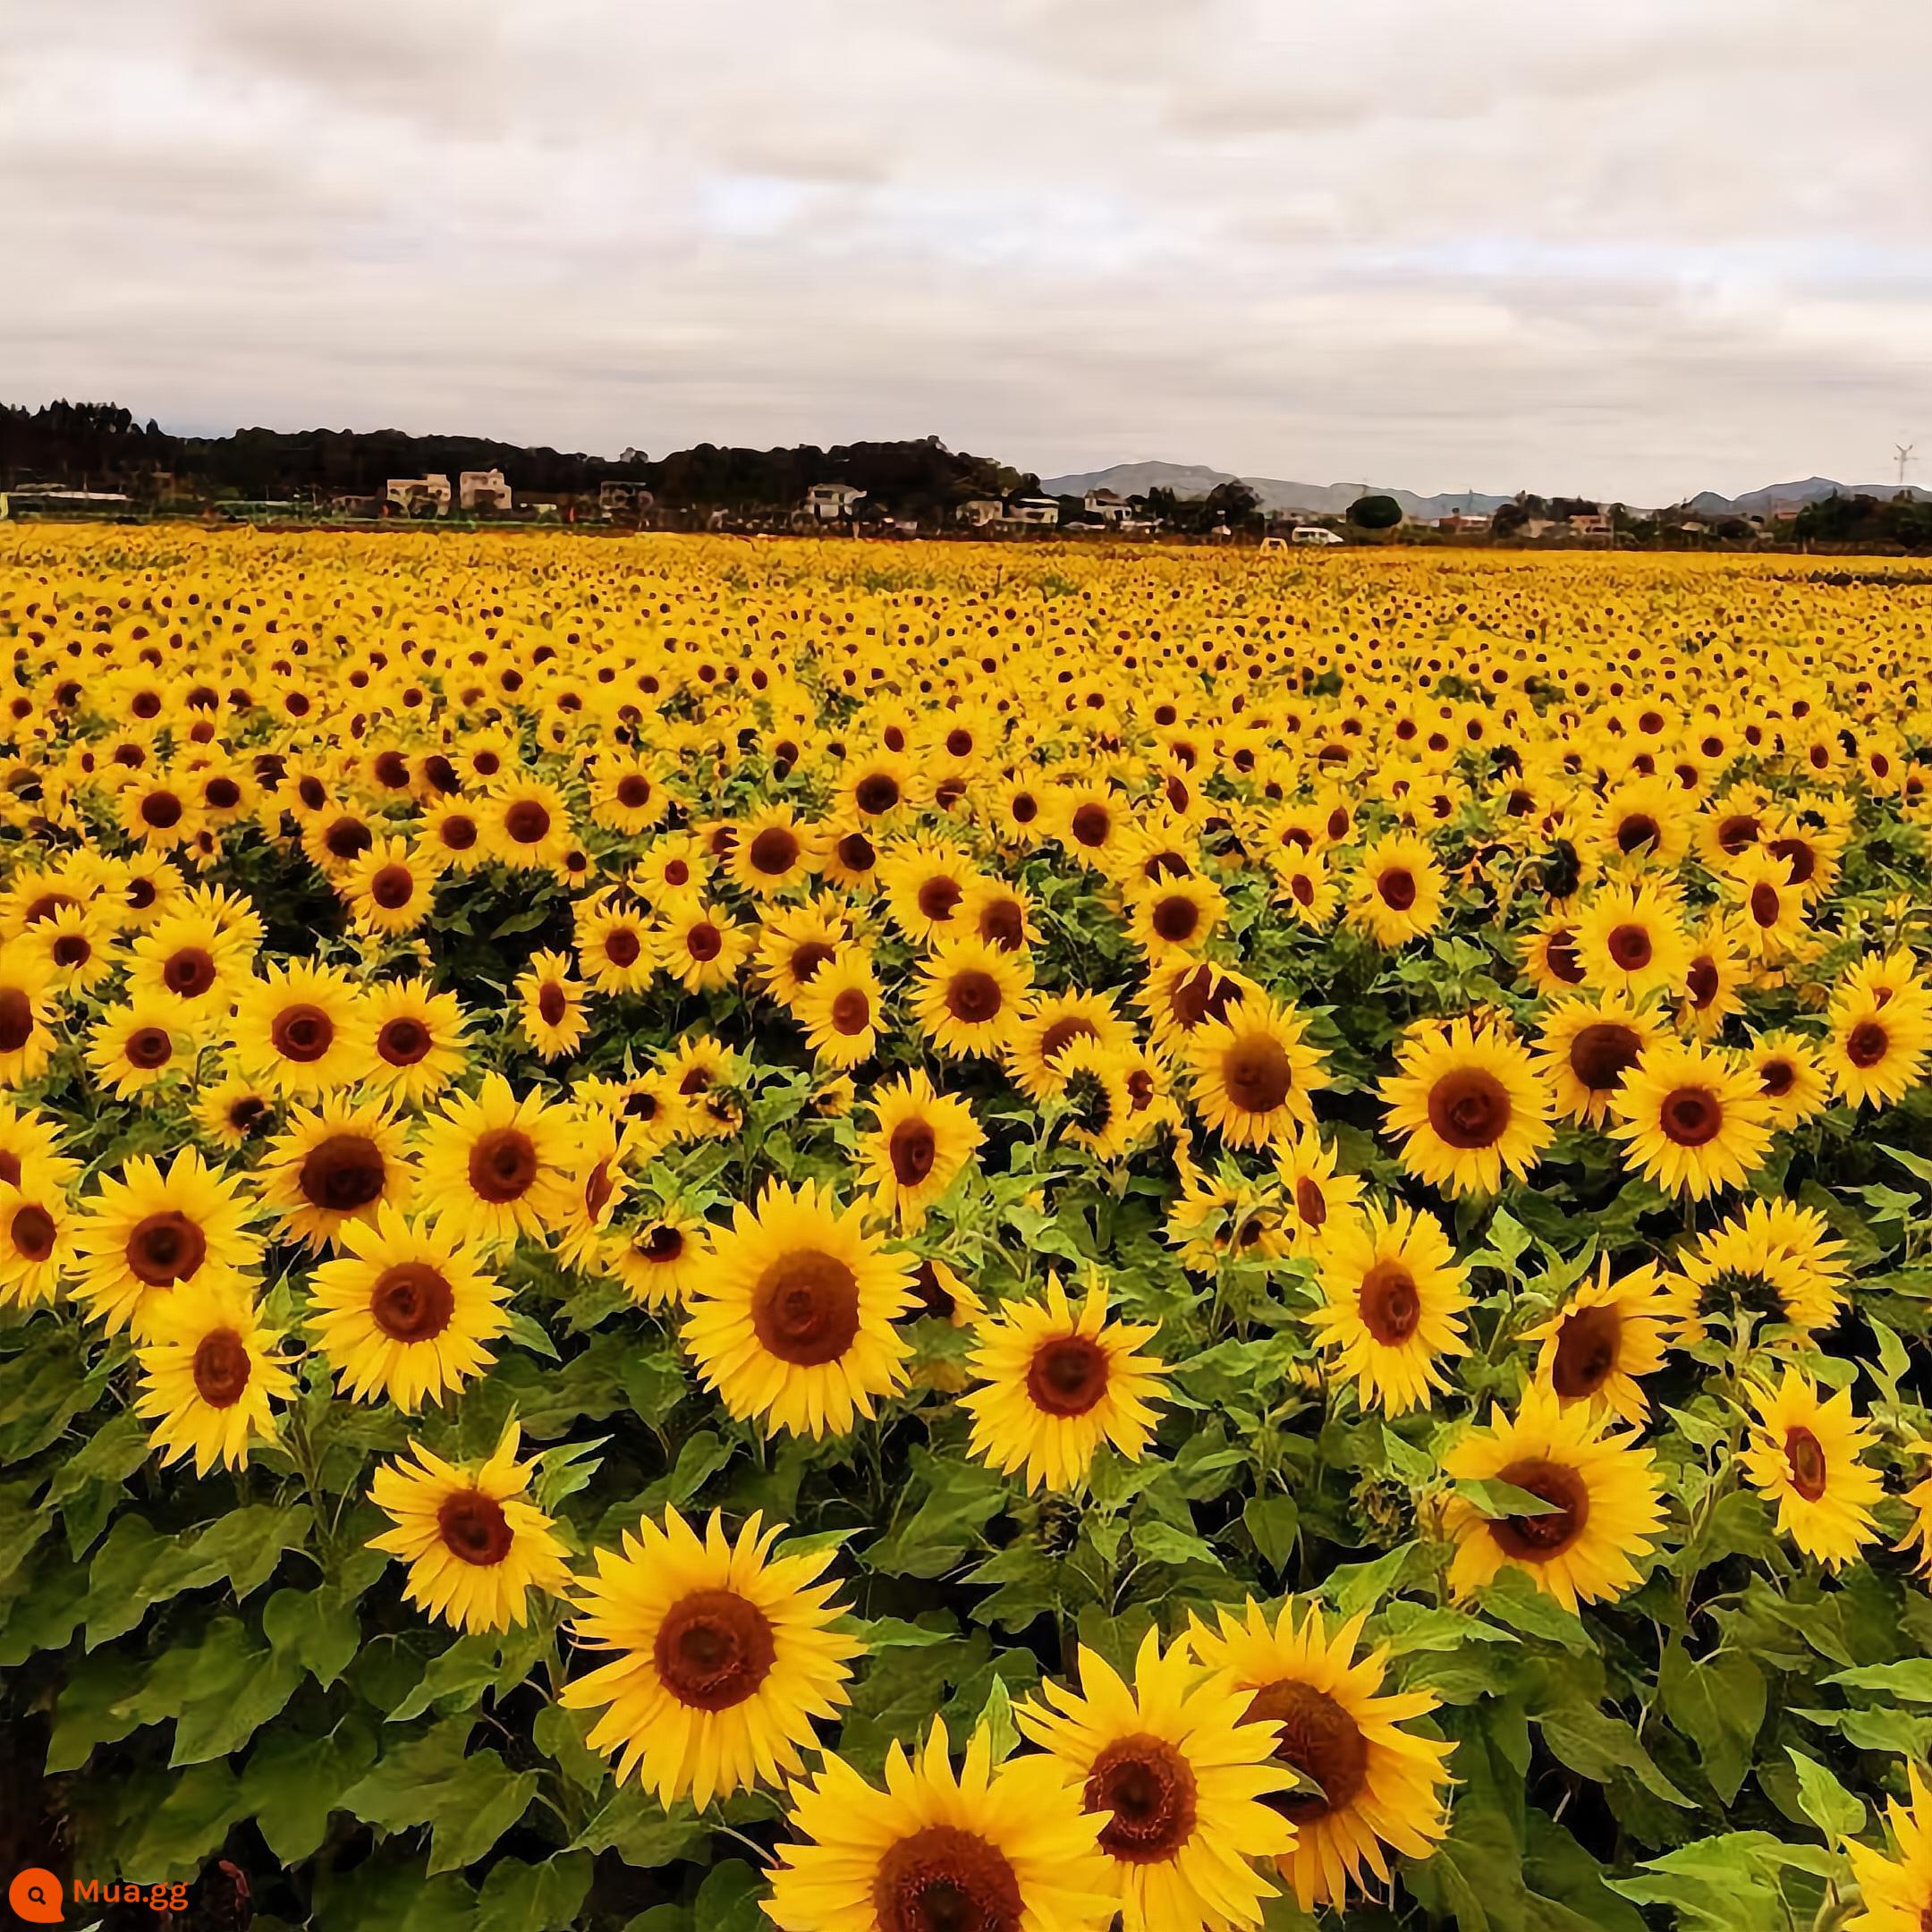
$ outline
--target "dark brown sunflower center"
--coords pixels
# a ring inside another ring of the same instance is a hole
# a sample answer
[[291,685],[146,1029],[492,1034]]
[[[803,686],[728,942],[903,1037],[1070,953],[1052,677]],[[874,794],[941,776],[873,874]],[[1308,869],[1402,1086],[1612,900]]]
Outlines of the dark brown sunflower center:
[[800,858],[801,846],[797,836],[787,828],[775,826],[765,828],[752,839],[747,850],[748,861],[755,871],[769,877],[781,877],[789,871]]
[[1759,832],[1759,821],[1754,814],[1733,814],[1720,820],[1716,832],[1716,843],[1728,856],[1736,857],[1758,839]]
[[1065,1417],[1083,1415],[1095,1407],[1106,1395],[1109,1377],[1109,1357],[1100,1343],[1085,1335],[1063,1335],[1046,1341],[1036,1351],[1027,1369],[1026,1385],[1032,1405],[1046,1414]]
[[208,1406],[219,1409],[233,1406],[242,1395],[250,1381],[251,1368],[250,1354],[239,1333],[229,1327],[208,1331],[198,1343],[192,1358],[191,1373],[198,1394]]
[[379,1030],[376,1045],[378,1056],[386,1063],[396,1066],[413,1065],[424,1058],[432,1044],[428,1029],[419,1020],[409,1015],[386,1021]]
[[1385,870],[1377,879],[1377,891],[1383,902],[1394,911],[1405,912],[1412,908],[1418,897],[1417,881],[1409,869],[1398,867]]
[[852,833],[839,838],[835,848],[839,863],[848,871],[856,874],[869,873],[877,864],[877,853],[872,843],[863,834]]
[[1694,1007],[1700,1011],[1709,1006],[1718,995],[1721,985],[1720,977],[1716,962],[1707,955],[1701,955],[1693,961],[1688,970],[1686,982]]
[[837,1257],[809,1247],[783,1254],[764,1271],[753,1292],[751,1312],[754,1330],[767,1352],[797,1366],[818,1366],[843,1357],[858,1334],[860,1324],[860,1288],[852,1269]]
[[931,1259],[921,1258],[915,1268],[911,1284],[918,1301],[917,1313],[951,1320],[957,1309],[956,1299],[945,1285]]
[[1284,1102],[1293,1085],[1293,1068],[1288,1054],[1278,1041],[1266,1035],[1240,1039],[1228,1048],[1222,1059],[1222,1078],[1229,1100],[1240,1110],[1258,1114],[1271,1112]]
[[1767,928],[1775,926],[1780,916],[1781,902],[1776,888],[1766,882],[1759,882],[1752,887],[1749,896],[1749,908],[1753,919],[1759,927]]
[[1641,1039],[1633,1029],[1615,1022],[1599,1021],[1584,1026],[1572,1038],[1568,1051],[1569,1069],[1580,1084],[1594,1094],[1614,1090],[1641,1054]]
[[475,820],[466,814],[450,814],[443,819],[438,829],[438,835],[446,850],[458,852],[470,851],[477,843],[480,835]]
[[264,1100],[256,1095],[244,1095],[231,1102],[226,1112],[226,1120],[231,1130],[244,1136],[252,1132],[265,1118],[267,1109]]
[[148,793],[141,801],[140,811],[144,823],[157,830],[167,830],[178,825],[183,815],[183,802],[172,792],[162,791]]
[[879,1859],[871,1892],[877,1932],[1018,1932],[1026,1911],[1016,1872],[1003,1852],[980,1836],[953,1826],[928,1825],[895,1842]]
[[29,994],[18,987],[0,988],[0,1052],[15,1052],[25,1046],[33,1033],[35,1019],[32,1004]]
[[1648,814],[1638,813],[1624,818],[1618,827],[1616,841],[1621,851],[1629,854],[1657,844],[1661,838],[1661,829],[1657,820]]
[[1613,928],[1606,938],[1606,949],[1614,963],[1626,973],[1645,970],[1651,962],[1654,948],[1648,930],[1640,924],[1627,922]]
[[1569,985],[1580,985],[1587,975],[1577,952],[1573,928],[1564,928],[1553,934],[1545,945],[1545,960],[1548,970],[1559,982]]
[[871,1016],[870,1000],[865,991],[857,987],[847,987],[838,993],[831,1003],[830,1015],[834,1030],[848,1038],[864,1031],[870,1023]]
[[774,1633],[765,1614],[748,1599],[727,1589],[694,1592],[675,1602],[665,1614],[655,1642],[654,1657],[657,1675],[671,1694],[691,1707],[714,1712],[730,1708],[755,1694],[773,1668],[775,1657]]
[[50,951],[52,960],[58,966],[70,970],[86,964],[94,953],[92,945],[83,934],[64,934],[54,942]]
[[862,776],[853,788],[853,801],[860,812],[875,816],[891,810],[900,801],[900,787],[896,779],[887,773],[875,772]]
[[902,1187],[913,1190],[925,1181],[933,1170],[937,1152],[936,1138],[931,1125],[923,1120],[913,1119],[898,1123],[890,1134],[887,1146],[888,1157],[895,1179]]
[[1853,1065],[1862,1069],[1868,1069],[1879,1063],[1885,1056],[1889,1044],[1888,1033],[1883,1024],[1868,1019],[1860,1021],[1852,1027],[1846,1038],[1844,1053]]
[[1595,1305],[1572,1311],[1564,1320],[1559,1331],[1551,1383],[1561,1398],[1572,1401],[1593,1395],[1609,1377],[1618,1363],[1623,1322],[1614,1308]]
[[1802,886],[1810,881],[1817,869],[1817,853],[1807,841],[1791,836],[1770,841],[1767,849],[1772,854],[1788,862],[1790,881],[1794,886]]
[[163,965],[161,979],[167,990],[186,998],[198,998],[208,993],[216,982],[217,968],[213,956],[199,945],[181,948],[170,954]]
[[539,989],[538,1002],[539,1016],[545,1025],[555,1029],[562,1022],[569,1009],[568,998],[563,987],[554,981],[546,981]]
[[963,889],[960,883],[946,875],[928,878],[917,888],[916,900],[919,911],[926,919],[936,923],[949,920],[963,895]]
[[632,773],[620,778],[615,788],[615,796],[618,803],[627,809],[634,810],[641,809],[648,803],[652,794],[652,789],[648,781],[640,775]]
[[284,1059],[302,1065],[320,1061],[329,1051],[335,1038],[334,1021],[318,1006],[307,1003],[294,1003],[279,1010],[270,1026],[270,1035],[276,1052]]
[[150,1287],[167,1287],[197,1273],[207,1255],[207,1239],[199,1225],[177,1210],[164,1210],[143,1218],[129,1234],[123,1252],[128,1268],[139,1279]]
[[1538,1457],[1515,1461],[1498,1471],[1497,1480],[1535,1496],[1553,1507],[1548,1513],[1497,1518],[1487,1522],[1490,1535],[1509,1556],[1528,1562],[1548,1561],[1570,1547],[1583,1532],[1589,1514],[1589,1494],[1582,1478],[1575,1469]]
[[127,1036],[123,1045],[124,1055],[131,1066],[142,1071],[155,1071],[167,1064],[173,1055],[172,1039],[165,1029],[157,1026],[143,1026],[136,1029]]
[[1806,1502],[1818,1502],[1825,1494],[1827,1485],[1827,1462],[1822,1445],[1813,1430],[1800,1425],[1788,1430],[1784,1445],[1792,1486]]
[[1481,1069],[1463,1068],[1452,1071],[1433,1083],[1426,1106],[1430,1125],[1438,1138],[1453,1148],[1470,1149],[1492,1146],[1509,1127],[1513,1108],[1508,1091],[1496,1076]]
[[968,969],[953,973],[946,982],[945,1004],[952,1016],[962,1024],[976,1025],[987,1023],[997,1016],[1004,1004],[1000,983],[992,974],[979,969]]
[[1278,1733],[1274,1755],[1319,1788],[1316,1791],[1297,1791],[1269,1800],[1272,1806],[1299,1824],[1314,1822],[1348,1808],[1368,1783],[1369,1746],[1354,1718],[1330,1695],[1305,1682],[1284,1679],[1255,1690],[1247,1709],[1246,1722],[1275,1724]]
[[1792,1091],[1797,1081],[1797,1071],[1793,1063],[1787,1059],[1775,1058],[1763,1063],[1758,1069],[1762,1092],[1773,1098],[1782,1098]]
[[1174,894],[1157,901],[1151,911],[1150,922],[1156,934],[1166,943],[1181,945],[1194,936],[1201,922],[1200,910],[1192,898]]
[[1318,1230],[1324,1226],[1329,1216],[1325,1196],[1318,1183],[1311,1178],[1304,1176],[1295,1181],[1294,1199],[1298,1217],[1306,1227]]
[[521,1129],[509,1127],[487,1130],[478,1137],[469,1157],[468,1174],[470,1186],[479,1199],[500,1206],[520,1199],[536,1181],[540,1165],[537,1147],[530,1136]]
[[369,1313],[376,1326],[391,1339],[408,1343],[431,1340],[444,1332],[454,1314],[454,1295],[451,1284],[440,1271],[423,1262],[405,1262],[390,1266],[377,1278],[369,1292]]
[[303,1159],[297,1179],[301,1194],[313,1206],[329,1213],[352,1214],[381,1198],[387,1173],[382,1151],[376,1142],[359,1133],[332,1135],[313,1147]]
[[538,844],[547,835],[551,827],[551,815],[544,805],[535,800],[522,800],[512,804],[505,813],[503,823],[505,833],[514,843],[526,845]]
[[374,835],[369,826],[354,818],[343,818],[335,821],[325,834],[323,843],[326,849],[335,860],[346,863],[374,845]]
[[376,904],[386,911],[397,911],[408,905],[414,893],[415,884],[413,876],[405,865],[394,864],[378,869],[369,882],[369,895]]
[[1111,1814],[1098,1841],[1107,1854],[1131,1864],[1170,1860],[1194,1833],[1198,1789],[1191,1767],[1174,1746],[1149,1734],[1133,1734],[1109,1744],[1097,1756],[1085,1784],[1084,1809]]
[[450,1554],[462,1562],[480,1568],[500,1565],[510,1554],[513,1536],[500,1502],[477,1490],[464,1490],[450,1496],[438,1509],[437,1522],[442,1541]]
[[1019,951],[1025,940],[1025,911],[1018,900],[1009,897],[995,897],[985,902],[979,911],[977,928],[980,939],[1006,952]]
[[1221,1022],[1240,989],[1235,982],[1217,974],[1212,967],[1205,964],[1189,971],[1174,983],[1169,996],[1170,1010],[1175,1021],[1185,1030],[1191,1031],[1208,1019]]
[[701,963],[707,963],[717,958],[723,951],[723,936],[718,928],[709,920],[698,920],[691,925],[685,936],[686,949],[693,959]]
[[1364,1275],[1358,1292],[1358,1311],[1365,1326],[1378,1344],[1398,1348],[1413,1335],[1420,1320],[1422,1308],[1419,1292],[1411,1272],[1399,1261],[1385,1258],[1373,1264]]
[[1066,1015],[1055,1021],[1042,1033],[1039,1042],[1041,1061],[1050,1064],[1062,1050],[1077,1038],[1097,1038],[1097,1029],[1087,1019],[1079,1015]]
[[659,1223],[651,1228],[642,1245],[641,1251],[651,1263],[664,1265],[676,1260],[682,1255],[686,1243],[682,1232],[674,1226]]
[[1072,816],[1070,823],[1072,835],[1079,843],[1090,849],[1104,845],[1108,835],[1111,825],[1109,815],[1104,806],[1089,802],[1078,808]]
[[58,1232],[53,1217],[41,1207],[30,1203],[16,1208],[10,1224],[10,1239],[16,1253],[30,1263],[43,1262],[53,1254]]
[[835,947],[820,941],[807,941],[795,948],[790,957],[790,970],[792,979],[799,985],[809,985],[822,967],[835,957]]
[[1716,1095],[1706,1087],[1691,1086],[1673,1089],[1665,1098],[1659,1109],[1659,1127],[1665,1137],[1682,1147],[1702,1147],[1716,1138],[1723,1129],[1723,1107]]

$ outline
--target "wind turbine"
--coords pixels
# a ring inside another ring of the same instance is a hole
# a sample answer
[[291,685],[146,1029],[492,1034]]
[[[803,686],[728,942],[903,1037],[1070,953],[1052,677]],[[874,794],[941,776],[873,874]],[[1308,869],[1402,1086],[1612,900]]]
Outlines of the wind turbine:
[[1904,490],[1907,469],[1913,459],[1916,445],[1894,445],[1894,453],[1897,465],[1898,487],[1901,493]]

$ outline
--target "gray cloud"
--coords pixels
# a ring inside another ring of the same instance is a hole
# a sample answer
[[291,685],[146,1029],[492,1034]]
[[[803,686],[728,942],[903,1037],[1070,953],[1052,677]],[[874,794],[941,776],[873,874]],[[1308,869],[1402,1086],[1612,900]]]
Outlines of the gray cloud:
[[901,0],[733,0],[642,9],[599,0],[340,0],[321,13],[237,0],[92,0],[88,7],[13,7],[0,48],[0,178],[33,186],[0,199],[0,360],[11,398],[108,394],[184,428],[254,421],[458,428],[594,449],[934,433],[1048,472],[1155,454],[1318,481],[1367,475],[1429,487],[1574,487],[1638,502],[1824,470],[1868,481],[1895,437],[1932,435],[1932,131],[1917,95],[1932,59],[1932,13],[1915,0],[1767,1],[1749,19],[1640,0],[1597,15],[1502,0],[1478,13],[1403,0],[1340,11],[1234,0],[985,0],[976,8],[907,8]]

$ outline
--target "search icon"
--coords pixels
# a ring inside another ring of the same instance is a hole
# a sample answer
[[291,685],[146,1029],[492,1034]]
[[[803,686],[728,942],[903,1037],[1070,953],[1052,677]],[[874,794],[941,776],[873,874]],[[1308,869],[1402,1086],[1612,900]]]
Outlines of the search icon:
[[12,1910],[21,1919],[38,1924],[58,1924],[64,1918],[64,1892],[58,1876],[43,1868],[29,1867],[17,1873],[9,1885],[8,1902]]

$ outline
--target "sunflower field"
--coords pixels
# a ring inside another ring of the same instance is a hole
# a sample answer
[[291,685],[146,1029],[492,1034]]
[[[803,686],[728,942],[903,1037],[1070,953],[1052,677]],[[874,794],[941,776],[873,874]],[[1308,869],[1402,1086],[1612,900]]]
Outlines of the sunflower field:
[[1930,583],[1883,562],[1390,552],[1327,556],[452,532],[271,536],[157,528],[0,535],[0,631],[12,651],[0,750],[0,1850],[95,1898],[176,1886],[180,1924],[402,1932],[1611,1932],[1932,1928],[1932,1256]]

